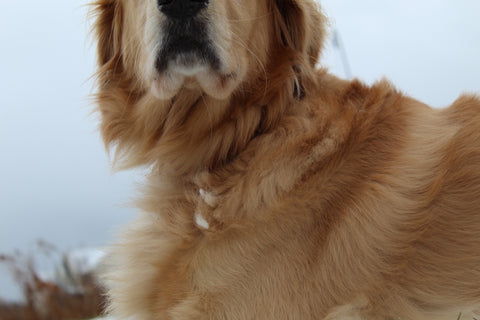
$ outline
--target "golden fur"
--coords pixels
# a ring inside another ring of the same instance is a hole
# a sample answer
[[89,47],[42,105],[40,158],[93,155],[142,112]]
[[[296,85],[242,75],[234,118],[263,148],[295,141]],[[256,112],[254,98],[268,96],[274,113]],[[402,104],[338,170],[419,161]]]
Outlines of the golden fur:
[[422,319],[455,319],[461,311],[467,319],[480,311],[480,99],[464,95],[447,109],[435,110],[402,94],[384,80],[370,87],[359,82],[342,80],[315,66],[325,37],[325,18],[312,0],[213,0],[201,14],[207,17],[209,37],[222,67],[207,69],[188,77],[174,68],[163,74],[155,71],[155,60],[165,21],[154,0],[99,0],[93,5],[96,16],[95,32],[98,43],[98,100],[103,138],[108,146],[114,146],[118,167],[148,166],[151,170],[139,205],[143,213],[122,235],[122,240],[110,250],[106,279],[110,301],[109,311],[119,319],[151,320],[170,319],[323,319],[327,320]]

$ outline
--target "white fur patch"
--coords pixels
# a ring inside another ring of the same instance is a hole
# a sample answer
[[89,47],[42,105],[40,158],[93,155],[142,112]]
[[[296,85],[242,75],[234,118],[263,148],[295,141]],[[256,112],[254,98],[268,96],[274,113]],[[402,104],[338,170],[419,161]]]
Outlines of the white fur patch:
[[213,206],[215,203],[215,198],[212,194],[207,192],[203,189],[201,189],[200,188],[199,193],[201,197],[209,206]]
[[206,220],[201,214],[197,213],[196,212],[194,216],[195,218],[195,222],[197,226],[203,229],[209,230],[209,224]]

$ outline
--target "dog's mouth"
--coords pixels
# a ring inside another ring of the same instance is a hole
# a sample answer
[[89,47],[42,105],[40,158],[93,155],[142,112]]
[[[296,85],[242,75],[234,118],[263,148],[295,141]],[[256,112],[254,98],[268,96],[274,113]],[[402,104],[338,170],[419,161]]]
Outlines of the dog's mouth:
[[202,15],[186,19],[166,19],[161,24],[160,40],[155,47],[153,59],[153,74],[151,79],[152,83],[152,94],[162,100],[168,100],[172,98],[183,88],[196,89],[218,99],[224,99],[228,97],[238,84],[243,76],[239,71],[239,62],[232,63],[231,56],[224,46],[218,44],[214,39],[214,32],[210,30],[211,21]]
[[180,37],[171,40],[161,49],[156,60],[155,65],[156,71],[159,73],[163,73],[168,71],[181,73],[188,76],[194,75],[201,69],[209,67],[214,70],[220,70],[220,62],[211,46],[206,42],[190,37]]
[[164,27],[165,35],[155,63],[155,67],[158,73],[171,72],[175,72],[184,74],[188,76],[193,75],[203,68],[210,68],[218,71],[220,68],[220,61],[208,36],[207,26],[201,21],[193,19],[187,21],[167,21]]

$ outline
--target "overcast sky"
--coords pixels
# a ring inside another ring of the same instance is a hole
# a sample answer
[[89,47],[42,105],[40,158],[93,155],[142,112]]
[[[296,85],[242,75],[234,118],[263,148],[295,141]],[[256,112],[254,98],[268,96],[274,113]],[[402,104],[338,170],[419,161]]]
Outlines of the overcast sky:
[[[136,181],[142,181],[138,173],[110,174],[109,164],[96,129],[96,117],[89,114],[93,108],[88,98],[93,86],[89,78],[94,70],[94,51],[87,37],[87,30],[85,2],[78,0],[20,1],[0,0],[0,252],[9,253],[16,249],[33,250],[36,239],[42,239],[54,244],[62,250],[83,246],[102,246],[112,238],[112,230],[132,218],[135,210],[125,206],[134,193]],[[323,5],[333,28],[338,29],[347,53],[353,75],[369,83],[385,77],[403,91],[436,107],[448,106],[463,91],[480,92],[480,0],[402,0],[324,0]],[[332,71],[341,76],[345,75],[339,54],[329,41],[323,58],[324,64],[330,66]],[[6,269],[0,266],[0,297],[10,296]]]

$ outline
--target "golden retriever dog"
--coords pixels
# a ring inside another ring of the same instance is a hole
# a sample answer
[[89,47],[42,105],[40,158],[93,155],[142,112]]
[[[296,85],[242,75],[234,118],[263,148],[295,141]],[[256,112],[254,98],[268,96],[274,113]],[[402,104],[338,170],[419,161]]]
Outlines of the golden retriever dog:
[[315,66],[326,37],[326,19],[314,0],[98,0],[93,4],[96,17],[94,29],[98,46],[98,101],[103,139],[114,151],[117,168],[145,167],[149,173],[138,205],[142,212],[138,219],[121,234],[121,240],[110,250],[105,278],[110,300],[109,312],[118,319],[153,320],[215,319],[432,320],[456,320],[461,311],[464,319],[470,320],[480,312],[480,98],[463,95],[447,109],[436,110],[399,92],[385,80],[369,86],[357,81],[342,80]]

